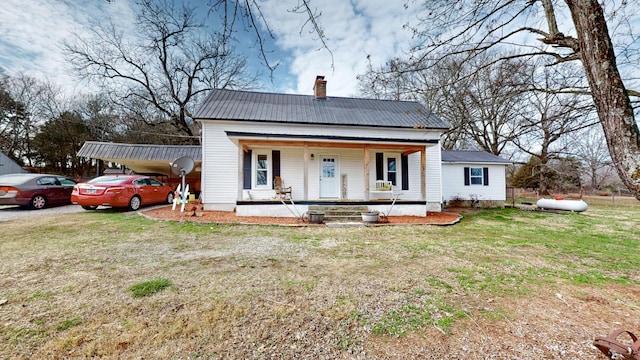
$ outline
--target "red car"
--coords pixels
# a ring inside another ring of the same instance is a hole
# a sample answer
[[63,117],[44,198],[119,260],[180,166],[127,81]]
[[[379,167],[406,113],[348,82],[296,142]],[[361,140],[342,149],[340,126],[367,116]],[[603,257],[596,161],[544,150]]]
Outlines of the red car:
[[0,205],[19,205],[23,207],[30,207],[36,209],[42,209],[48,205],[61,204],[69,204],[71,191],[76,183],[75,181],[59,175],[23,173],[0,175]]
[[95,209],[99,206],[116,207],[127,207],[132,210],[137,210],[144,205],[168,203],[172,203],[174,198],[174,192],[172,188],[148,176],[138,175],[105,175],[93,179],[85,183],[80,183],[74,186],[71,196],[71,202],[80,205],[87,210],[91,210]]

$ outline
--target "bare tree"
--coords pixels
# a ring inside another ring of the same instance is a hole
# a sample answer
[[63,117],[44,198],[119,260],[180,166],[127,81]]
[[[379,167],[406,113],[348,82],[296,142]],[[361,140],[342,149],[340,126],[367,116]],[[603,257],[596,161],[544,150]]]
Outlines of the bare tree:
[[90,139],[89,131],[84,120],[78,113],[72,112],[65,112],[58,116],[47,121],[41,126],[39,131],[34,138],[34,147],[37,151],[39,160],[44,166],[46,171],[69,175],[82,175],[87,167],[87,160],[79,157],[78,158],[77,154],[84,142]]
[[[520,51],[503,59],[545,57],[549,66],[576,60],[582,64],[592,98],[616,169],[626,187],[640,200],[640,134],[634,117],[630,93],[637,96],[638,92],[628,90],[620,73],[612,40],[612,33],[636,41],[632,21],[619,22],[610,28],[608,22],[638,5],[638,1],[609,2],[609,6],[616,6],[611,13],[605,14],[603,6],[598,0],[538,0],[526,1],[508,0],[490,1],[489,0],[424,1],[425,10],[419,24],[414,29],[418,44],[407,57],[410,66],[402,71],[421,71],[443,61],[448,57],[465,55],[469,60],[488,50],[506,47],[516,48]],[[557,19],[560,15],[571,20],[564,32],[560,29]],[[546,22],[546,28],[534,26]],[[532,36],[538,38],[536,42],[531,42]]]
[[573,156],[573,151],[566,146],[569,142],[563,141],[574,132],[593,127],[597,122],[595,116],[592,102],[581,93],[572,92],[566,90],[579,88],[579,84],[575,83],[581,81],[573,73],[557,74],[556,69],[547,67],[531,67],[531,72],[528,80],[530,89],[526,94],[527,111],[524,115],[521,125],[526,130],[523,136],[515,138],[513,142],[519,150],[537,158],[539,162],[539,190],[541,194],[548,195],[549,187],[552,178],[558,170],[549,165],[557,160]]
[[246,69],[246,59],[234,54],[224,27],[218,33],[207,30],[204,20],[193,8],[176,6],[171,0],[162,1],[140,0],[136,16],[136,35],[126,34],[111,22],[95,21],[90,38],[75,37],[75,41],[65,43],[64,47],[67,57],[79,75],[102,84],[114,101],[152,126],[167,122],[171,124],[177,133],[194,143],[199,141],[198,133],[190,116],[193,104],[204,92],[216,88],[245,88],[252,85],[252,79]]
[[453,96],[448,96],[450,108],[455,112],[449,117],[456,119],[458,128],[466,138],[470,139],[481,149],[496,155],[501,155],[507,145],[522,135],[526,131],[526,127],[521,126],[523,102],[523,86],[524,64],[517,62],[503,62],[484,66],[492,58],[482,59],[482,64],[478,65],[465,63],[466,76],[463,80],[453,84]]
[[611,165],[611,160],[601,128],[596,127],[576,132],[567,140],[572,144],[570,146],[573,151],[573,155],[582,162],[583,175],[590,189],[597,190],[617,180],[614,170]]
[[9,78],[5,77],[0,78],[0,151],[9,157],[21,163],[24,155],[24,150],[22,146],[25,135],[25,125],[29,120],[29,116],[23,103],[16,99],[10,91],[9,82]]
[[114,141],[117,135],[125,129],[120,119],[121,115],[109,100],[107,96],[103,94],[97,94],[95,95],[87,95],[80,97],[74,107],[79,116],[82,118],[89,134],[90,139],[100,141]]
[[31,76],[24,74],[18,74],[12,77],[5,77],[2,83],[11,98],[15,100],[15,115],[11,124],[11,133],[3,134],[4,142],[10,141],[13,145],[10,151],[16,159],[28,166],[34,166],[37,154],[33,148],[33,139],[38,131],[39,126],[43,124],[46,120],[60,114],[60,109],[64,102],[58,87],[50,82],[38,80]]
[[[210,14],[220,15],[225,37],[231,38],[236,31],[240,28],[253,33],[259,50],[258,53],[263,63],[270,71],[271,75],[279,65],[279,62],[274,62],[269,59],[268,41],[275,38],[271,28],[271,22],[264,15],[260,2],[253,0],[209,0]],[[319,49],[323,49],[331,55],[333,68],[333,54],[328,43],[329,41],[319,20],[322,14],[320,10],[312,6],[312,0],[298,0],[297,5],[287,10],[292,13],[300,14],[305,20],[301,26],[300,33],[306,30],[310,33],[316,35],[316,40],[320,44]]]
[[405,71],[410,64],[394,61],[389,62],[381,69],[376,70],[370,69],[366,74],[358,76],[360,93],[365,95],[398,100],[413,99],[420,101],[430,110],[447,120],[451,126],[442,139],[443,147],[450,149],[481,149],[496,155],[501,155],[507,146],[528,129],[521,125],[525,96],[524,91],[528,88],[526,67],[522,61],[496,62],[497,54],[486,54],[469,61],[461,57],[451,57],[425,70]]
[[370,98],[392,100],[400,101],[401,100],[415,100],[418,94],[414,85],[416,74],[408,74],[396,70],[405,66],[397,60],[391,61],[379,69],[374,69],[369,57],[368,72],[356,76],[358,81],[357,90],[359,94],[365,97]]

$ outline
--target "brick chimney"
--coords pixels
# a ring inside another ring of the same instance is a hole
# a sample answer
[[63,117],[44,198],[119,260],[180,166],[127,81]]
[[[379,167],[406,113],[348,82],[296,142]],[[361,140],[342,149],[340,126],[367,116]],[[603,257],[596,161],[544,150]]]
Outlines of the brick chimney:
[[326,80],[323,79],[326,77],[318,75],[316,78],[314,85],[314,94],[316,99],[325,99],[327,98],[326,91]]

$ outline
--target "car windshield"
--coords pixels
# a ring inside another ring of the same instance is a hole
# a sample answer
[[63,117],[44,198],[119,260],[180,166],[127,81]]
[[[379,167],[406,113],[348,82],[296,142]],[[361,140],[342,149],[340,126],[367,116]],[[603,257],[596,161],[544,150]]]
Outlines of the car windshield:
[[127,178],[128,177],[116,176],[103,176],[91,180],[87,183],[98,184],[108,185],[111,184],[118,184],[126,180]]
[[5,185],[17,185],[22,184],[34,178],[35,177],[31,174],[13,174],[9,175],[4,175],[0,176],[0,184]]

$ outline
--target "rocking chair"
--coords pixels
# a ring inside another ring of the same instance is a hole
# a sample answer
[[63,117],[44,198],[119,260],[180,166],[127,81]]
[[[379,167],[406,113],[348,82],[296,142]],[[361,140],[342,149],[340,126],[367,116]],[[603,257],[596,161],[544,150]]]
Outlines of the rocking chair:
[[292,188],[291,186],[285,187],[283,181],[280,176],[276,176],[274,180],[274,189],[276,193],[277,196],[284,199],[289,199],[291,198]]

